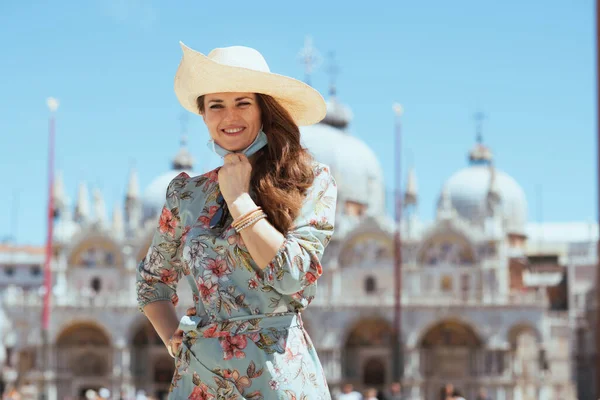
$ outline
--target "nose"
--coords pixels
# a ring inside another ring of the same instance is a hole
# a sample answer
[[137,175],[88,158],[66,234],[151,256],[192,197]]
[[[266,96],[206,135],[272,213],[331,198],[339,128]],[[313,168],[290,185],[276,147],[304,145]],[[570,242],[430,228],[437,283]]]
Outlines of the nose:
[[236,121],[238,118],[238,113],[239,111],[234,107],[227,107],[225,110],[225,114],[224,121],[229,122]]

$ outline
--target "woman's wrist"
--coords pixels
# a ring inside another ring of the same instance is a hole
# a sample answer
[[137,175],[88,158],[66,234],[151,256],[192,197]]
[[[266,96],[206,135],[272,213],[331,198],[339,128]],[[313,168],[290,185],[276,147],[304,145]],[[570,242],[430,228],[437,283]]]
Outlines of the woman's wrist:
[[176,358],[175,354],[173,350],[173,336],[170,337],[167,343],[167,349],[169,354],[172,358]]
[[237,197],[231,204],[228,204],[228,208],[231,215],[235,220],[246,214],[253,211],[257,208],[256,204],[249,194],[246,192]]

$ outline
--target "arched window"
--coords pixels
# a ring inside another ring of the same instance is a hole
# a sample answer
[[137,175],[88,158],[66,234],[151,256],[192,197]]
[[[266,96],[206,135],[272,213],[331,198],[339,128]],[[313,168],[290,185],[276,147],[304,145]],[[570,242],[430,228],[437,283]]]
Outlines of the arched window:
[[371,294],[375,293],[377,288],[376,285],[376,281],[374,277],[370,276],[365,279],[365,289],[366,293]]
[[101,282],[100,278],[96,277],[94,277],[91,282],[91,286],[93,290],[97,293],[99,293],[101,289]]

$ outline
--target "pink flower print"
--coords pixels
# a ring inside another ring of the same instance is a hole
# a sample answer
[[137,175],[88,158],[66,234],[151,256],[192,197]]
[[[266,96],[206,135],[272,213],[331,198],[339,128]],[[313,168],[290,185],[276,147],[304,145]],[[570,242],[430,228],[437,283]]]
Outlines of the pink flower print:
[[278,390],[279,386],[279,384],[278,382],[274,380],[270,380],[269,383],[269,387],[270,385],[271,390],[276,391],[274,390]]
[[306,274],[306,279],[308,283],[308,284],[312,284],[317,281],[317,278],[313,273],[309,272],[307,273]]
[[242,237],[239,233],[237,233],[229,236],[227,240],[230,245],[234,245],[243,249],[246,249],[245,244]]
[[161,215],[159,221],[159,229],[161,233],[168,233],[172,238],[175,234],[175,227],[177,226],[177,222],[172,213],[167,207],[163,207]]
[[213,297],[214,297],[217,291],[218,286],[209,279],[204,280],[202,277],[198,277],[198,281],[197,283],[201,298],[205,301],[209,301]]
[[210,327],[203,332],[203,337],[206,338],[211,338],[224,337],[228,336],[228,332],[224,332],[219,330],[219,326],[215,323]]
[[209,393],[209,389],[208,385],[204,384],[205,383],[200,382],[200,385],[195,387],[191,394],[189,395],[188,400],[208,400],[215,399],[215,396],[213,394]]
[[205,174],[209,181],[213,182],[213,183],[218,181],[218,170],[221,168],[218,168]]
[[247,345],[247,340],[245,335],[235,335],[233,336],[229,335],[222,338],[220,338],[220,344],[224,351],[224,360],[229,360],[234,357],[240,359],[245,358],[245,354],[243,351]]
[[231,272],[231,271],[225,260],[220,258],[214,259],[209,259],[205,269],[208,273],[209,270],[212,274],[212,275],[219,279],[225,279]]
[[291,347],[287,347],[285,351],[284,360],[288,363],[292,363],[296,361],[300,361],[302,359],[302,355],[296,348],[295,352]]
[[161,276],[160,281],[166,284],[172,284],[176,282],[177,282],[178,276],[178,275],[177,271],[173,268],[174,269],[164,269],[160,270],[160,274]]
[[174,306],[177,306],[179,302],[179,299],[177,293],[173,293],[170,298],[171,302]]
[[187,225],[189,226],[185,226],[185,228],[183,230],[181,238],[181,243],[185,243],[186,239],[188,234],[191,229],[191,226]]
[[252,279],[248,280],[248,288],[251,289],[257,289],[258,287],[258,283],[255,279]]

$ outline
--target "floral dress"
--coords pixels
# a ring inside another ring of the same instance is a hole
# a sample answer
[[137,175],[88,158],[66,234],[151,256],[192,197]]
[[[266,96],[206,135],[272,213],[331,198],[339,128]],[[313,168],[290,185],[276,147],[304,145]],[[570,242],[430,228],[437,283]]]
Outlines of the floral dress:
[[308,191],[300,212],[280,249],[267,267],[262,270],[255,264],[240,235],[228,224],[221,233],[213,233],[208,224],[219,208],[218,169],[195,178],[181,172],[168,186],[165,204],[151,245],[137,272],[137,291],[140,310],[149,303],[166,299],[177,305],[176,285],[183,277],[192,287],[194,305],[180,321],[179,329],[183,332],[183,342],[175,356],[175,372],[171,383],[169,399],[223,400],[262,399],[308,400],[331,399],[323,370],[314,347],[302,324],[301,313],[316,295],[317,280],[322,273],[321,257],[333,233],[337,187],[328,167],[315,161],[313,165],[315,179]]

